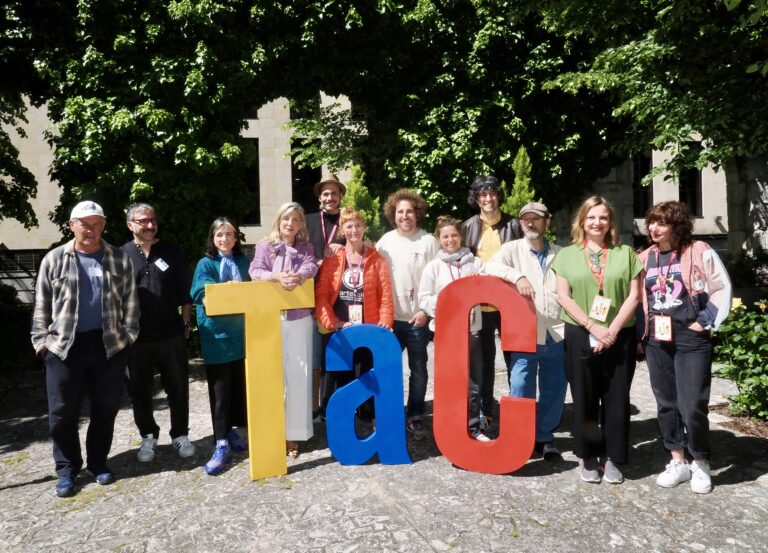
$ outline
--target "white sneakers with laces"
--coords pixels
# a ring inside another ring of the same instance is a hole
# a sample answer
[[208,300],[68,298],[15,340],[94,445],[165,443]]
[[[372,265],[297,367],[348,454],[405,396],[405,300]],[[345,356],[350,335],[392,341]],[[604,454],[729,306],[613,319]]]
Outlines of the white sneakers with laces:
[[[156,454],[157,440],[153,434],[147,434],[143,438],[137,454],[137,459],[141,462],[150,462],[154,460]],[[173,439],[172,444],[177,451],[179,456],[183,458],[192,457],[195,453],[195,447],[186,434]]]
[[659,474],[656,480],[657,485],[667,488],[677,487],[676,486],[691,479],[691,467],[687,461],[681,461],[673,459],[666,466],[665,471]]
[[143,437],[140,447],[137,453],[137,459],[141,462],[151,462],[155,457],[155,453],[157,445],[157,440],[155,439],[153,434],[148,434]]
[[667,488],[671,488],[690,480],[691,489],[694,493],[705,494],[712,492],[711,470],[709,463],[703,460],[695,460],[690,463],[673,459],[666,466],[665,471],[658,475],[656,481],[657,485]]
[[195,446],[191,442],[187,435],[183,435],[173,439],[172,444],[177,451],[180,457],[185,458],[192,457],[195,453]]
[[701,460],[694,460],[691,464],[691,488],[693,492],[700,494],[706,494],[712,492],[711,472],[710,465],[707,461]]

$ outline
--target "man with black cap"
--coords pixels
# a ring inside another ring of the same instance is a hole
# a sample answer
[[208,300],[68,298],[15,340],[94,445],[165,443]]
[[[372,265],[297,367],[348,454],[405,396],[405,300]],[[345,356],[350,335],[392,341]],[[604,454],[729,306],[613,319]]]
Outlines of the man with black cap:
[[130,346],[137,338],[139,331],[139,303],[136,291],[132,264],[127,254],[101,239],[106,221],[102,207],[90,200],[76,204],[68,222],[75,239],[54,249],[44,257],[37,276],[31,338],[37,355],[44,359],[49,413],[49,425],[58,480],[55,491],[60,498],[75,494],[75,479],[83,464],[78,428],[80,411],[86,394],[90,405],[90,420],[86,441],[86,469],[100,485],[112,484],[114,476],[106,464],[113,437],[114,422],[119,409],[123,380],[127,364]]
[[545,233],[550,223],[550,215],[546,205],[533,201],[522,208],[519,215],[525,237],[504,244],[487,265],[487,272],[515,284],[520,295],[534,302],[537,318],[537,348],[535,353],[504,352],[508,365],[510,396],[536,399],[537,377],[539,388],[539,397],[536,408],[536,433],[535,454],[544,457],[547,461],[560,459],[560,453],[553,443],[555,430],[560,424],[567,384],[564,368],[564,323],[559,319],[560,309],[556,295],[556,276],[551,267],[556,254],[561,248],[546,241]]
[[[478,209],[479,213],[465,221],[462,226],[463,243],[486,264],[504,243],[523,237],[518,219],[501,211],[499,207],[503,199],[503,191],[500,183],[496,177],[487,175],[476,177],[471,185],[468,202],[474,208]],[[482,423],[485,430],[490,426],[495,409],[496,402],[494,396],[495,364],[496,349],[495,340],[496,333],[500,326],[500,315],[496,309],[487,305],[482,307],[482,328],[480,332],[483,357],[483,366],[480,393],[483,418]]]
[[[313,246],[317,265],[321,266],[325,256],[334,254],[337,248],[345,244],[345,239],[338,237],[340,208],[340,203],[346,192],[346,187],[334,173],[328,173],[323,175],[320,181],[314,185],[313,191],[319,202],[320,212],[307,214],[305,220],[309,234],[310,241]],[[318,330],[316,326],[313,332],[313,411],[316,417],[320,415],[319,410],[321,403],[325,404],[334,390],[328,389],[320,390],[323,385],[321,374],[322,358],[323,352],[322,341]]]

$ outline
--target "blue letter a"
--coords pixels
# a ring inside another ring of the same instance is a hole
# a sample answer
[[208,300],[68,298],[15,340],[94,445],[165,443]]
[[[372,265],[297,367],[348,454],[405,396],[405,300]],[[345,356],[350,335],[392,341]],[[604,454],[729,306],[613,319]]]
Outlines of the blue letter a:
[[[332,454],[342,465],[357,465],[365,463],[377,453],[382,464],[409,464],[411,460],[406,448],[405,431],[405,418],[403,406],[402,355],[399,344],[393,333],[377,325],[366,324],[349,327],[337,332],[331,337],[326,350],[326,371],[353,370],[353,352],[360,347],[369,348],[373,357],[373,368],[354,381],[337,390],[331,398],[326,409],[327,425],[327,440]],[[364,439],[358,438],[355,429],[355,410],[370,397],[374,398],[376,417],[376,430]]]

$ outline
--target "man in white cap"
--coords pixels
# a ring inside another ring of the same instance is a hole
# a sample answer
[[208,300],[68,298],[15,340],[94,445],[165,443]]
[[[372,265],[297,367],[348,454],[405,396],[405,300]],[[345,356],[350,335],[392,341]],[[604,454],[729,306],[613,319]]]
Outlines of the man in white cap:
[[90,419],[86,440],[86,470],[101,485],[111,484],[115,478],[106,463],[111,446],[116,415],[119,409],[121,393],[130,347],[139,334],[139,306],[131,262],[128,255],[101,239],[106,222],[102,207],[90,200],[76,204],[67,223],[74,236],[73,240],[52,250],[44,257],[37,276],[31,338],[37,355],[44,359],[49,412],[49,429],[53,443],[53,453],[58,479],[55,491],[59,497],[71,496],[76,492],[75,479],[83,464],[78,429],[78,420],[84,397],[89,397]]
[[564,323],[559,319],[560,307],[557,301],[555,288],[556,276],[551,267],[556,254],[561,248],[546,241],[545,233],[550,223],[550,215],[546,205],[536,202],[527,203],[520,211],[519,220],[525,237],[503,244],[487,265],[488,273],[502,278],[514,284],[520,295],[534,302],[537,316],[537,348],[535,353],[507,352],[510,396],[536,399],[536,385],[538,376],[539,394],[536,411],[536,440],[534,453],[548,460],[559,460],[560,453],[553,443],[554,433],[561,421],[567,384],[564,368]]

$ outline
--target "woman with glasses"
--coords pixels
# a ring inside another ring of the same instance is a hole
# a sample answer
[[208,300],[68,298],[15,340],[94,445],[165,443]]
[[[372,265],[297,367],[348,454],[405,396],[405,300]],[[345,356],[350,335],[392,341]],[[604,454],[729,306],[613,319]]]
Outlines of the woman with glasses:
[[248,442],[238,434],[235,427],[246,425],[244,322],[241,315],[208,316],[205,309],[205,285],[228,282],[251,281],[248,273],[249,259],[242,253],[238,226],[226,217],[220,217],[213,222],[210,228],[205,256],[198,262],[193,278],[190,294],[196,306],[197,318],[202,354],[206,370],[215,444],[215,449],[212,457],[205,466],[205,472],[210,475],[218,475],[232,459],[232,451],[246,451]]
[[598,483],[601,479],[599,464],[605,481],[616,484],[623,482],[623,476],[618,466],[628,461],[629,407],[629,393],[636,362],[636,337],[634,327],[634,313],[640,299],[640,274],[643,268],[633,249],[620,244],[613,207],[601,196],[592,196],[583,202],[572,223],[572,244],[559,252],[553,263],[553,270],[557,273],[556,287],[558,301],[562,308],[561,317],[565,323],[565,367],[573,398],[574,420],[574,452],[580,460],[580,477],[587,482]]
[[[285,399],[286,451],[289,458],[296,458],[299,454],[299,441],[306,441],[313,436],[311,399],[312,383],[309,365],[312,359],[312,333],[313,327],[312,310],[308,308],[288,310],[282,313],[281,328]],[[279,283],[283,290],[291,291],[316,274],[318,269],[315,260],[314,249],[309,239],[303,208],[294,201],[281,205],[273,222],[270,235],[257,244],[249,272],[254,281],[267,281]]]

